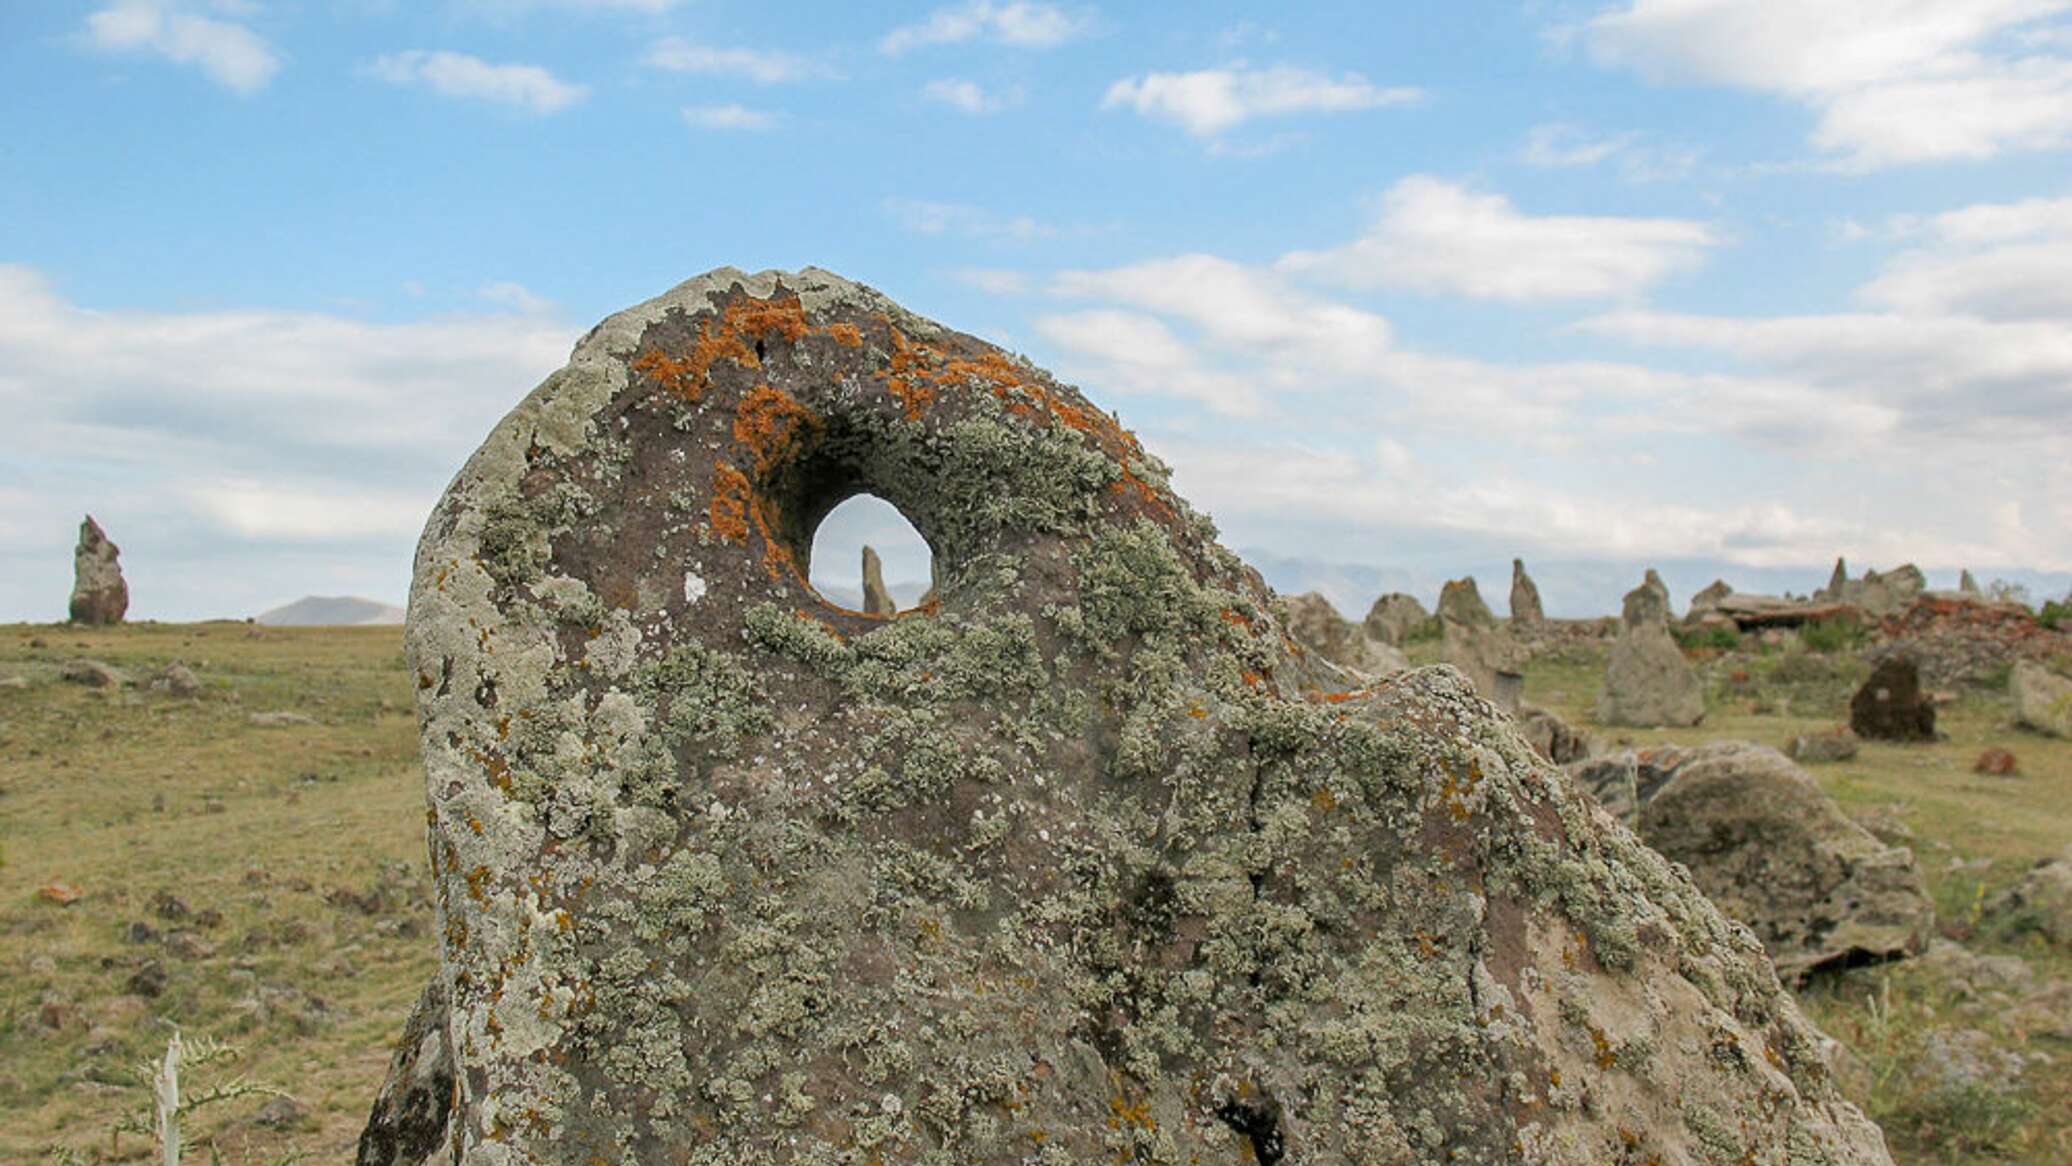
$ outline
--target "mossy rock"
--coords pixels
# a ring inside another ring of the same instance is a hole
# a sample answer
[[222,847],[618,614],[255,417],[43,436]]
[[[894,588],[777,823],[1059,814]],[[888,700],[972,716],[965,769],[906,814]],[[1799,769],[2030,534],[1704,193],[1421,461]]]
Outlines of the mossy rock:
[[[1076,391],[993,346],[911,315],[873,291],[810,268],[799,273],[714,271],[605,322],[495,430],[439,503],[419,549],[407,637],[419,693],[456,1081],[450,1143],[462,1163],[855,1163],[1888,1162],[1878,1130],[1838,1097],[1810,1028],[1752,937],[1565,781],[1447,667],[1344,693],[1292,651],[1266,587],[1167,486],[1164,466]],[[831,606],[807,584],[811,534],[823,515],[859,490],[897,505],[936,552],[940,583],[930,605],[889,618]]]

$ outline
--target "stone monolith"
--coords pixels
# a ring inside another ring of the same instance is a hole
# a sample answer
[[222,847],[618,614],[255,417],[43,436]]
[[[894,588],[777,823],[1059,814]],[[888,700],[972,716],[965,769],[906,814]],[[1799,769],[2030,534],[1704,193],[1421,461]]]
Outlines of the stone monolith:
[[91,625],[112,625],[122,622],[129,602],[129,591],[119,563],[120,549],[111,541],[93,517],[87,514],[81,525],[75,552],[75,581],[69,603],[69,617],[73,622]]

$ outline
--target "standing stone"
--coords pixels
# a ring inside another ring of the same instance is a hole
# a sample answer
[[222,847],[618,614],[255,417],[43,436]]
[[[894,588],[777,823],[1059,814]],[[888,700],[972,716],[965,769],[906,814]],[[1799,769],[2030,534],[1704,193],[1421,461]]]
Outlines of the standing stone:
[[1430,622],[1432,617],[1415,597],[1400,592],[1383,594],[1374,602],[1364,619],[1364,626],[1369,636],[1388,644],[1398,646]]
[[1604,724],[1644,727],[1696,725],[1705,715],[1703,684],[1668,631],[1667,590],[1650,571],[1650,578],[1625,596],[1620,633],[1610,650],[1597,718]]
[[1974,576],[1968,569],[1963,569],[1960,574],[1959,591],[1967,594],[1976,595],[1982,593]]
[[1655,591],[1659,597],[1660,606],[1666,618],[1672,614],[1670,592],[1665,583],[1654,568],[1648,568],[1645,572],[1643,585]]
[[1933,741],[1936,737],[1934,704],[1921,689],[1917,664],[1906,655],[1892,655],[1880,662],[1851,700],[1850,727],[1860,738],[1904,742]]
[[1465,674],[1478,692],[1515,714],[1522,696],[1522,673],[1528,653],[1497,621],[1481,597],[1474,579],[1470,576],[1444,584],[1437,607],[1442,639],[1442,660]]
[[2022,660],[2015,663],[2010,679],[2010,690],[2015,704],[2018,723],[2049,736],[2072,739],[2072,681],[2057,675],[2032,661]]
[[1722,580],[1716,579],[1713,583],[1693,595],[1685,619],[1687,623],[1703,622],[1707,616],[1717,612],[1725,600],[1734,594],[1733,589]]
[[1514,558],[1510,600],[1510,614],[1513,628],[1533,629],[1544,622],[1545,618],[1538,588],[1523,566],[1522,559]]
[[75,555],[75,584],[70,597],[69,614],[73,622],[94,625],[112,625],[122,622],[129,600],[128,589],[119,564],[119,547],[112,543],[92,516],[87,515],[81,525]]
[[898,608],[884,581],[880,556],[871,546],[865,545],[862,549],[862,583],[863,609],[866,614],[877,616],[891,616],[897,614]]
[[448,1121],[454,1084],[454,1064],[448,1029],[447,991],[443,978],[435,976],[417,1001],[392,1058],[388,1074],[358,1143],[354,1166],[429,1166],[448,1145]]
[[1344,619],[1326,597],[1315,591],[1286,599],[1290,634],[1297,643],[1334,664],[1355,671],[1357,680],[1376,678],[1408,669],[1409,663],[1401,651],[1389,644],[1370,637],[1364,627]]
[[[1260,576],[1219,545],[1149,452],[1075,390],[1014,357],[821,270],[748,275],[727,268],[607,320],[488,437],[433,512],[417,555],[406,643],[419,703],[454,1081],[449,1131],[461,1166],[593,1163],[1453,1162],[1784,1161],[1890,1166],[1879,1130],[1837,1094],[1821,1043],[1750,933],[1727,920],[1679,870],[1595,810],[1444,668],[1327,699],[1289,684],[1302,669]],[[826,605],[795,569],[828,502],[858,488],[899,506],[939,554],[938,607],[890,622]]]
[[1838,556],[1826,587],[1816,592],[1816,597],[1834,601],[1842,601],[1845,597],[1850,583],[1845,558]]

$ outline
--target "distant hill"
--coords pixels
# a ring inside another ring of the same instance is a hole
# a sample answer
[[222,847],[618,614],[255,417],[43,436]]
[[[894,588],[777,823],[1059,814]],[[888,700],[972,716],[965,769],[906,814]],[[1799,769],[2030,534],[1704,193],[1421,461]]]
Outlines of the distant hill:
[[256,622],[263,625],[298,626],[398,625],[404,622],[405,608],[356,597],[331,597],[307,596],[256,616]]

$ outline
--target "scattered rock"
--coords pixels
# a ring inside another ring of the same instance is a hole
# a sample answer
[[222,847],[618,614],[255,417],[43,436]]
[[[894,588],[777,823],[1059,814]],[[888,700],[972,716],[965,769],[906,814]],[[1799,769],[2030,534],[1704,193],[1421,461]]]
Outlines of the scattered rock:
[[1409,667],[1407,658],[1394,646],[1369,636],[1364,626],[1345,620],[1325,596],[1315,591],[1286,599],[1290,635],[1298,644],[1326,660],[1358,673],[1358,679],[1367,680],[1403,671]]
[[1723,602],[1733,595],[1733,589],[1722,580],[1717,580],[1693,595],[1685,620],[1692,623],[1702,622],[1707,616],[1718,611]]
[[69,906],[82,898],[82,892],[68,884],[54,882],[41,886],[35,894],[39,900],[61,906]]
[[255,1124],[283,1131],[314,1129],[317,1123],[310,1108],[292,1097],[283,1094],[270,1097],[249,1119]]
[[1837,726],[1831,729],[1817,733],[1794,736],[1786,744],[1784,753],[1799,764],[1822,764],[1840,762],[1855,758],[1860,750],[1860,740],[1848,726]]
[[204,687],[198,677],[183,663],[175,662],[166,666],[150,685],[153,690],[167,693],[175,697],[191,699],[201,696]]
[[2072,738],[2072,681],[2051,672],[2037,664],[2024,660],[2015,663],[2009,683],[2019,723],[2035,731],[2059,738]]
[[355,1166],[423,1166],[447,1146],[447,1125],[454,1088],[454,1063],[446,1026],[448,1015],[446,991],[441,978],[435,974],[418,998],[393,1055],[389,1070],[358,1143]]
[[69,615],[73,622],[91,625],[111,625],[121,623],[130,598],[119,564],[119,549],[107,536],[92,516],[88,514],[82,523],[75,552],[75,584],[69,600]]
[[1850,727],[1859,737],[1876,740],[1903,742],[1933,741],[1936,737],[1934,704],[1921,690],[1917,667],[1912,659],[1902,655],[1895,655],[1882,660],[1851,700]]
[[1893,959],[1920,950],[1932,934],[1933,906],[1911,850],[1885,845],[1843,814],[1806,773],[1775,749],[1731,740],[1693,748],[1664,747],[1591,759],[1568,770],[1578,785],[1593,792],[1609,811],[1629,819],[1649,846],[1689,868],[1695,882],[1728,914],[1748,925],[1765,943],[1782,977],[1801,980],[1817,971]]
[[173,930],[165,936],[165,948],[173,955],[184,960],[197,960],[209,958],[216,954],[217,947],[194,930],[182,928]]
[[[508,414],[440,500],[419,549],[406,641],[412,669],[439,682],[418,693],[449,1009],[413,1029],[451,1034],[450,1128],[458,1161],[704,1160],[1157,1161],[1696,1161],[1824,1156],[1834,1166],[1889,1166],[1878,1129],[1835,1092],[1814,1031],[1755,943],[1663,858],[1593,811],[1447,668],[1419,669],[1326,703],[1283,685],[1303,669],[1265,585],[1166,484],[1163,466],[1078,392],[986,343],[911,315],[877,294],[812,269],[799,274],[715,272],[599,325],[536,393]],[[862,489],[894,503],[938,552],[940,609],[889,622],[819,603],[795,573],[806,525],[838,489]],[[693,619],[681,592],[686,570],[709,585]]]
[[67,661],[60,667],[59,676],[61,680],[96,688],[119,688],[123,682],[121,674],[106,664],[95,660],[80,658]]
[[1603,689],[1598,706],[1598,720],[1604,724],[1642,727],[1696,725],[1705,715],[1703,683],[1668,631],[1667,589],[1652,577],[1625,596],[1621,630],[1608,655]]
[[1514,558],[1510,600],[1510,616],[1513,629],[1531,629],[1544,622],[1545,617],[1538,588],[1523,566],[1522,559]]
[[125,930],[125,937],[128,942],[135,944],[154,943],[160,940],[161,934],[158,930],[142,920],[131,921]]
[[307,715],[290,711],[265,711],[249,714],[247,719],[251,725],[259,727],[281,727],[315,725],[316,721]]
[[1588,758],[1591,751],[1590,739],[1550,711],[1532,706],[1523,706],[1518,717],[1519,732],[1542,757],[1557,765],[1565,765]]
[[1985,748],[1975,760],[1973,768],[1974,772],[1996,776],[2012,776],[2018,773],[2018,761],[2014,753],[2002,747]]
[[1997,928],[2010,933],[2036,932],[2055,945],[2072,948],[2072,849],[2063,856],[2039,863],[2012,887],[1988,901],[1983,913]]
[[162,964],[156,960],[150,960],[137,969],[126,981],[126,990],[133,995],[148,998],[155,998],[162,994],[168,985],[169,977]]
[[161,919],[171,921],[185,920],[192,912],[186,903],[168,891],[162,889],[153,893],[150,902],[153,912]]
[[1388,593],[1379,597],[1371,606],[1363,622],[1369,636],[1390,645],[1399,646],[1431,621],[1432,617],[1415,597],[1401,593]]
[[1985,1032],[1974,1028],[1935,1028],[1924,1034],[1918,1054],[1907,1059],[1901,1070],[1908,1079],[1905,1089],[1932,1104],[1963,1112],[1976,1107],[1979,1094],[1999,1098],[2014,1098],[2022,1092],[2022,1075],[2028,1059]]
[[81,1015],[77,1005],[65,999],[53,998],[40,1002],[37,1013],[37,1024],[49,1032],[56,1032],[81,1026]]
[[16,675],[0,678],[0,689],[8,689],[13,690],[26,689],[31,686],[29,681],[25,676]]
[[891,616],[897,614],[898,606],[884,582],[881,559],[875,549],[867,545],[862,548],[862,582],[863,608],[865,613],[878,616]]

